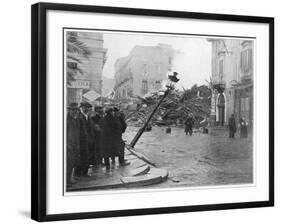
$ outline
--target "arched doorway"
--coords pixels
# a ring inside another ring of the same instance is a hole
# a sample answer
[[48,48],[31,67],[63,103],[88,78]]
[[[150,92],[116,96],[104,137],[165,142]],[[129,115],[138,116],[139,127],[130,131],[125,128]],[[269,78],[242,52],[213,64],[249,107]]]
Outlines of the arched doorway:
[[224,125],[225,117],[225,97],[221,92],[218,97],[217,105],[218,115],[218,124],[219,126],[223,126]]

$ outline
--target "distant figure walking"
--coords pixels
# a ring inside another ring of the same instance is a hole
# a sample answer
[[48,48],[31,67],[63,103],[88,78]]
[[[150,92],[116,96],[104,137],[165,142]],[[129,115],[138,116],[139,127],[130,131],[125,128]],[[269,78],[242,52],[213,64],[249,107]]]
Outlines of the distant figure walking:
[[188,133],[191,137],[192,136],[193,130],[193,126],[194,122],[193,117],[189,115],[186,120],[185,123],[185,130],[186,136]]
[[244,117],[240,119],[240,138],[247,138],[248,136],[248,123]]
[[235,137],[236,129],[236,124],[234,114],[232,114],[228,121],[229,133],[229,138],[233,138]]

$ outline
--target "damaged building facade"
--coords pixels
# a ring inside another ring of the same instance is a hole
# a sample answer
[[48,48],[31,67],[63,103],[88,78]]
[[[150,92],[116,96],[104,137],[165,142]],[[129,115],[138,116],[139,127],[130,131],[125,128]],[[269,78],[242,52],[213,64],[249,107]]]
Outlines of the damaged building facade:
[[170,45],[163,44],[159,44],[156,46],[135,46],[127,57],[118,58],[115,64],[115,97],[118,99],[125,99],[129,98],[133,96],[143,96],[149,92],[153,91],[157,91],[162,88],[162,82],[167,79],[167,72],[171,69],[174,51]]
[[67,66],[66,64],[67,74],[70,70],[75,73],[71,79],[67,81],[67,103],[77,102],[78,103],[84,100],[88,101],[92,101],[91,97],[88,100],[88,96],[94,96],[99,97],[102,93],[102,73],[104,65],[106,61],[106,56],[107,50],[103,46],[104,41],[102,33],[92,32],[75,32],[71,31],[73,36],[74,34],[78,41],[86,47],[90,54],[86,57],[82,54],[75,52],[73,53],[67,52],[68,56],[66,60]]
[[211,79],[212,83],[212,88],[211,109],[210,122],[211,126],[222,126],[227,125],[229,117],[234,113],[237,123],[242,116],[248,121],[250,126],[253,124],[253,68],[253,40],[221,39],[208,39],[212,45],[212,75]]

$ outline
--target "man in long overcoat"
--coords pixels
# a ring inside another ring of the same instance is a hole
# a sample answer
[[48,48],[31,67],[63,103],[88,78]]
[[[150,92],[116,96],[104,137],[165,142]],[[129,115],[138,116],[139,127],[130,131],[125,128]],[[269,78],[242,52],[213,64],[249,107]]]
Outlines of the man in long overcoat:
[[92,105],[87,102],[81,102],[80,107],[79,122],[80,120],[80,175],[85,176],[89,175],[88,174],[88,168],[90,164],[90,152],[91,148],[94,143],[94,139],[93,126],[92,122],[89,116],[89,112],[91,111]]
[[229,138],[233,138],[235,137],[236,129],[236,124],[234,114],[232,114],[228,121],[229,133]]
[[193,132],[193,128],[194,120],[192,116],[190,115],[189,115],[186,120],[185,123],[185,131],[186,135],[189,134],[191,136]]
[[66,135],[67,141],[67,184],[69,185],[75,182],[73,176],[74,178],[74,170],[79,166],[80,160],[80,125],[78,117],[79,113],[79,108],[77,103],[72,103],[68,106],[67,121],[67,137]]
[[116,147],[118,147],[118,158],[119,164],[122,166],[127,165],[129,164],[125,162],[125,151],[124,153],[125,148],[125,144],[122,138],[122,134],[126,131],[127,125],[125,119],[125,114],[117,108],[114,108],[114,116],[120,124],[120,128],[118,131],[118,139],[116,139]]
[[111,158],[119,155],[120,142],[120,138],[121,126],[119,121],[114,116],[114,112],[112,108],[108,108],[106,111],[106,115],[104,117],[101,122],[101,129],[100,144],[101,154],[104,158],[105,164],[107,169],[110,168],[109,158],[111,157]]
[[102,115],[100,111],[97,111],[95,110],[94,116],[91,117],[92,121],[94,134],[95,140],[92,151],[92,158],[91,156],[92,164],[95,165],[97,167],[101,165],[102,163],[101,151],[100,146],[101,125],[101,121],[103,116]]

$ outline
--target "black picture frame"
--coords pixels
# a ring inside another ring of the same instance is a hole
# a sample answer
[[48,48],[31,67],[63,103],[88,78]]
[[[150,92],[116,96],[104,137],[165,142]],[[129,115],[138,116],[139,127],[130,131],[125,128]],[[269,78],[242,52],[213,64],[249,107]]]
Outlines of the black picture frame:
[[[274,18],[266,17],[231,15],[174,11],[169,11],[145,9],[93,6],[85,5],[62,4],[48,3],[38,3],[32,5],[31,22],[32,27],[31,34],[32,38],[31,55],[32,62],[31,69],[32,74],[31,83],[32,88],[31,92],[32,100],[31,116],[32,124],[32,152],[31,159],[32,163],[31,170],[32,175],[31,190],[32,199],[31,202],[31,218],[38,221],[46,221],[78,219],[125,216],[170,213],[215,210],[245,208],[263,207],[274,206]],[[57,10],[93,13],[104,13],[130,15],[170,17],[224,21],[245,22],[269,24],[269,116],[269,200],[265,201],[219,204],[172,207],[126,210],[120,210],[96,212],[62,214],[50,215],[46,214],[46,140],[47,116],[46,111],[47,107],[46,102],[46,39],[47,34],[46,27],[46,14],[48,10]]]

